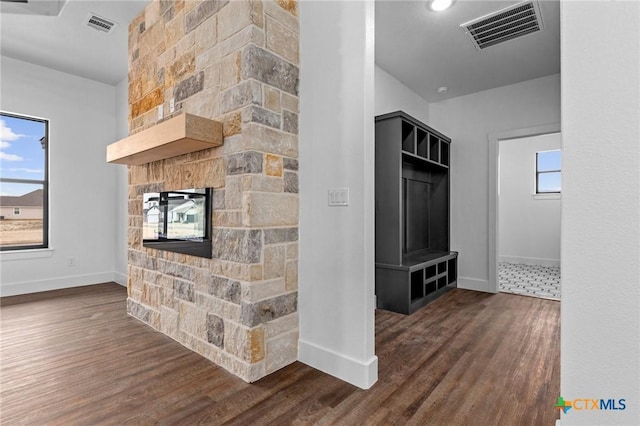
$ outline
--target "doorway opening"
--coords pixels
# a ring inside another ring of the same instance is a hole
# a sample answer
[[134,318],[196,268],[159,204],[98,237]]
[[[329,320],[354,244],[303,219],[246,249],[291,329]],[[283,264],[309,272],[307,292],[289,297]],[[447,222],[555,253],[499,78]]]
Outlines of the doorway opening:
[[503,292],[560,301],[560,214],[561,192],[561,138],[559,122],[549,125],[511,131],[490,136],[489,239],[489,284],[494,292]]

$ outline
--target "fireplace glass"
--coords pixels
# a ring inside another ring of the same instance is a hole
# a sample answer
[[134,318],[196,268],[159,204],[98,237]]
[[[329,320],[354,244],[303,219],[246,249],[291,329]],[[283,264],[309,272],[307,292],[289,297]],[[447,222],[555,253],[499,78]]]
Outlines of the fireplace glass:
[[172,251],[197,256],[211,258],[211,198],[212,190],[208,188],[200,188],[196,189],[186,189],[162,192],[143,193],[143,246],[156,249]]

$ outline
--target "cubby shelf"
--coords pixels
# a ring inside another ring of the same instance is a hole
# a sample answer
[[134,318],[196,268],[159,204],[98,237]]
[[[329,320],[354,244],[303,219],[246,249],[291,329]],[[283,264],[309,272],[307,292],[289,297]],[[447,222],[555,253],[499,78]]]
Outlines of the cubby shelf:
[[378,308],[406,314],[411,313],[453,288],[457,286],[457,253],[449,251],[449,191],[450,139],[405,113],[400,111],[376,117],[376,292]]
[[376,263],[376,292],[378,307],[384,309],[405,314],[409,314],[439,297],[457,286],[457,252],[441,252],[429,253],[436,257],[431,260],[413,265],[393,265]]
[[443,135],[435,131],[422,123],[403,113],[398,112],[404,116],[401,126],[401,149],[402,153],[415,159],[427,161],[432,164],[439,165],[445,167],[449,167],[449,146],[450,140]]
[[448,168],[449,166],[439,163],[418,155],[413,154],[409,152],[403,150],[402,152],[403,156],[406,156],[407,158],[411,158],[412,160],[421,161],[431,165],[443,168]]

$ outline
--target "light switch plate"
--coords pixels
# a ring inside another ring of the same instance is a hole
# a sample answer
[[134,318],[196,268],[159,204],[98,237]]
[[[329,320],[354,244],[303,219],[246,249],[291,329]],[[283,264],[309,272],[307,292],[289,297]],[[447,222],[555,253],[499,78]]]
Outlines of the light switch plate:
[[169,104],[169,110],[170,114],[173,114],[175,110],[175,98],[171,98]]
[[164,114],[163,113],[163,106],[162,104],[158,106],[157,115],[158,120],[159,120],[163,119]]
[[349,188],[333,188],[328,190],[328,206],[349,206]]

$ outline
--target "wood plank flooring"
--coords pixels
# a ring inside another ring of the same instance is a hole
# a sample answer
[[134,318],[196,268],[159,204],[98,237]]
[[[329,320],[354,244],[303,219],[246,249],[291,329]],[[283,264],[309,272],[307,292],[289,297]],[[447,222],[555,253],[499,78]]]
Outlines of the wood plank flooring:
[[559,395],[559,302],[505,294],[494,295],[455,289],[409,317],[380,310],[376,314],[376,353],[379,358],[379,381],[367,392],[297,362],[250,385],[125,314],[126,290],[115,283],[5,298],[1,300],[0,365],[0,421],[2,425],[194,424],[281,425],[293,424],[384,425],[554,425],[559,412],[552,406]]

